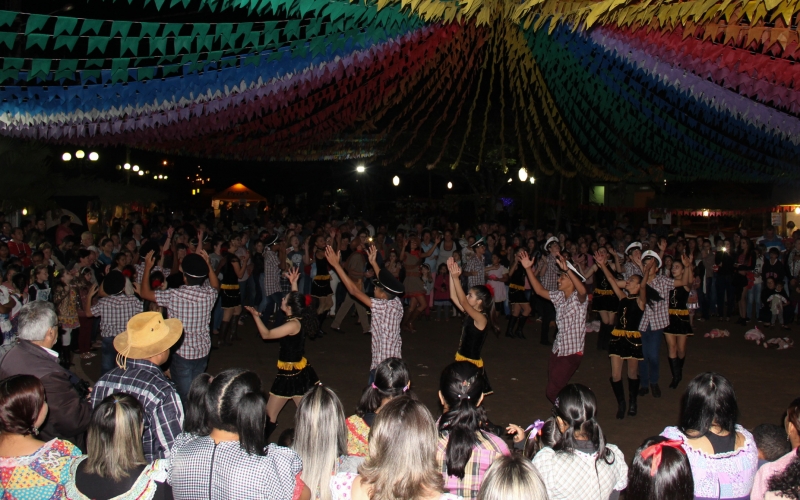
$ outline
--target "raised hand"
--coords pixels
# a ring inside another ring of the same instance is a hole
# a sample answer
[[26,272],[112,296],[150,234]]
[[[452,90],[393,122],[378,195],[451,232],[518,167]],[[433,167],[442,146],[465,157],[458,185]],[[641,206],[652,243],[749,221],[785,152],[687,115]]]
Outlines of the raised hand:
[[295,267],[292,267],[286,274],[286,276],[292,284],[296,283],[298,280],[300,276],[299,268]]
[[524,251],[519,252],[517,257],[519,261],[523,268],[527,269],[531,268],[534,264],[535,260],[534,258],[530,258],[526,251],[522,250]]
[[368,256],[368,260],[371,265],[376,265],[376,260],[378,251],[376,247],[373,245],[367,249]]
[[88,292],[88,294],[90,297],[95,295],[98,292],[99,288],[97,284],[93,284],[90,288]]
[[682,254],[681,256],[681,260],[684,267],[684,268],[688,269],[692,262],[690,257],[686,254]]
[[462,272],[460,266],[456,263],[452,257],[450,257],[447,262],[447,266],[451,276],[455,279],[459,278]]
[[252,316],[256,317],[260,317],[259,313],[258,312],[254,307],[250,306],[245,306],[245,308]]
[[442,235],[438,233],[436,233],[435,240],[435,244],[438,245],[442,240]]
[[339,266],[340,262],[341,256],[339,251],[334,251],[330,245],[327,245],[325,251],[325,256],[330,265],[335,266]]
[[599,252],[595,252],[594,257],[595,261],[600,267],[604,266],[607,262],[607,255],[600,254]]
[[146,254],[144,258],[145,262],[145,267],[151,269],[154,265],[155,264],[154,251],[152,250]]
[[558,266],[561,270],[566,272],[568,269],[566,262],[566,259],[560,254],[558,254],[556,258],[556,262]]

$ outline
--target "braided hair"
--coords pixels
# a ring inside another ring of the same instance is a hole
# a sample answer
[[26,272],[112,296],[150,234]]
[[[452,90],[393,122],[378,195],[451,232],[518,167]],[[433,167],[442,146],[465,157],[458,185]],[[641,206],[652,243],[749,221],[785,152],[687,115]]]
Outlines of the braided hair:
[[448,436],[445,458],[447,474],[464,479],[466,465],[471,457],[473,448],[477,442],[477,433],[481,431],[481,426],[486,420],[486,415],[483,407],[479,406],[483,393],[483,380],[479,373],[479,368],[470,362],[454,362],[446,367],[440,377],[440,392],[447,410],[439,420],[438,428],[440,436]]

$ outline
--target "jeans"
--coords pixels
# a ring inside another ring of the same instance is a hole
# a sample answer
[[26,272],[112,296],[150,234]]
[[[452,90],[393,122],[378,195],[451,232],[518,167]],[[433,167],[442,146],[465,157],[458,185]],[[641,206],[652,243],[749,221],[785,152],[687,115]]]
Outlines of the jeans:
[[205,372],[207,366],[208,356],[192,360],[186,359],[174,353],[171,360],[170,372],[172,379],[175,384],[178,393],[184,403],[188,400],[188,395],[192,381],[199,375]]
[[255,293],[254,286],[255,285],[253,277],[249,276],[246,280],[239,281],[240,298],[242,306],[250,306],[254,305],[253,302]]
[[659,379],[660,351],[663,335],[663,329],[653,330],[649,324],[646,331],[641,332],[642,344],[642,349],[644,360],[639,362],[639,377],[641,386],[645,388],[653,384],[658,384]]
[[265,308],[262,315],[264,319],[268,319],[272,315],[273,311],[276,311],[276,318],[275,325],[279,325],[283,323],[283,317],[284,315],[280,308],[283,297],[283,293],[280,291],[266,297]]
[[101,370],[100,374],[101,376],[110,371],[116,367],[116,355],[117,353],[114,347],[113,342],[115,337],[102,337],[101,362]]
[[[733,283],[733,279],[732,275],[719,275],[716,277],[717,307],[717,312],[720,317],[724,316],[731,316],[736,311],[735,307],[735,303]],[[727,303],[727,309],[724,307]]]
[[746,301],[746,308],[745,313],[748,319],[757,320],[759,311],[762,286],[762,283],[757,283],[747,292]]
[[220,328],[223,317],[223,311],[221,303],[221,295],[218,295],[212,311],[212,330],[218,332]]
[[305,295],[310,295],[311,289],[311,285],[313,281],[310,276],[305,274],[301,274],[298,285],[298,289]]

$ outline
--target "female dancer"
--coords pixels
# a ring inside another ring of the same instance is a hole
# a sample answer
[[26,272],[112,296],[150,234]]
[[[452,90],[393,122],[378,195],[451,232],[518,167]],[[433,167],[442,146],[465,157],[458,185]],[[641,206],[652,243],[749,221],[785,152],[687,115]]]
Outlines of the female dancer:
[[[420,241],[418,237],[413,236],[408,240],[408,245],[402,246],[402,250],[399,259],[403,264],[405,268],[405,277],[404,284],[406,293],[405,297],[409,299],[409,306],[401,325],[402,328],[412,333],[416,332],[413,323],[416,318],[427,308],[426,291],[423,283],[421,279],[420,264],[433,253],[436,248],[441,241],[437,233],[435,245],[431,246],[427,252],[423,253],[420,248]],[[403,243],[402,239],[398,243]]]
[[305,337],[316,333],[318,329],[316,310],[310,296],[301,295],[298,291],[297,283],[300,276],[299,269],[293,268],[288,273],[292,291],[282,299],[281,309],[287,316],[285,324],[270,330],[264,325],[257,310],[249,306],[245,307],[253,317],[262,338],[266,340],[280,339],[280,347],[277,365],[279,370],[271,388],[266,408],[269,420],[267,424],[267,438],[277,426],[277,417],[289,399],[293,399],[296,406],[308,390],[319,382],[317,374],[304,356]]
[[220,298],[223,311],[223,316],[217,343],[220,347],[224,343],[230,346],[235,337],[238,341],[237,329],[239,317],[242,312],[241,297],[238,280],[244,275],[246,267],[235,254],[240,244],[239,236],[234,236],[230,241],[230,248],[224,255],[224,259],[221,265]]
[[[325,257],[326,239],[323,235],[318,235],[314,241],[313,255],[309,247],[309,243],[310,237],[305,239],[305,254],[303,258],[305,265],[311,265],[312,259],[316,264],[316,274],[312,282],[310,295],[318,299],[319,305],[317,311],[319,331],[309,336],[312,338],[323,334],[322,325],[324,321],[333,305],[333,291],[331,287],[331,276],[329,270],[328,263]],[[330,229],[331,245],[335,250],[338,249],[341,238],[341,234],[337,233],[335,229]]]
[[518,257],[519,253],[525,250],[522,248],[518,248],[513,256],[513,262],[509,272],[509,300],[512,310],[512,315],[508,323],[506,334],[507,337],[525,339],[523,329],[531,314],[531,307],[530,302],[526,297],[524,293],[525,289],[526,271],[520,263]]
[[[608,350],[611,337],[611,333],[614,328],[615,322],[615,316],[619,306],[619,300],[616,296],[608,277],[603,273],[596,280],[592,303],[592,311],[599,313],[601,320],[600,330],[598,334],[597,346],[598,350]],[[586,278],[593,276],[595,272],[600,269],[597,263],[597,257],[602,257],[607,264],[607,268],[613,265],[612,275],[612,279],[618,281],[624,281],[623,276],[620,272],[618,257],[613,249],[609,250],[610,246],[608,248],[604,247],[599,247],[595,255],[595,264],[587,270]],[[610,264],[607,262],[612,253],[615,258],[615,264]]]
[[480,374],[483,381],[483,394],[487,395],[493,393],[481,357],[481,351],[489,329],[493,330],[496,335],[500,332],[494,324],[490,313],[493,308],[493,298],[488,288],[483,285],[478,285],[469,289],[469,293],[465,296],[459,280],[461,273],[461,269],[451,257],[448,261],[448,267],[451,281],[450,286],[451,299],[458,309],[465,314],[460,343],[455,357],[455,361],[466,361],[472,363],[480,369]]
[[400,277],[401,265],[398,261],[398,255],[396,250],[393,247],[389,252],[388,259],[384,267],[397,279],[401,278]]
[[[620,289],[617,282],[607,264],[607,256],[596,253],[595,260],[619,299],[618,312],[616,326],[611,333],[612,337],[609,343],[609,356],[611,363],[611,385],[618,403],[617,419],[624,419],[626,408],[624,389],[622,381],[622,371],[623,363],[627,360],[629,394],[628,415],[633,416],[637,414],[637,399],[639,386],[638,373],[638,361],[643,360],[641,337],[639,327],[647,302],[647,287],[642,285],[642,276],[634,274],[626,281],[624,289]],[[650,261],[645,268],[645,274],[651,273],[654,268],[654,261]]]
[[[676,261],[672,264],[672,276],[674,280],[684,282],[690,285],[674,287],[669,293],[669,324],[664,331],[668,348],[668,360],[672,375],[672,380],[669,387],[675,390],[682,378],[682,370],[686,354],[686,345],[687,337],[693,335],[687,302],[689,297],[691,283],[694,281],[692,265],[685,267],[682,262]],[[685,280],[683,274],[687,275]]]

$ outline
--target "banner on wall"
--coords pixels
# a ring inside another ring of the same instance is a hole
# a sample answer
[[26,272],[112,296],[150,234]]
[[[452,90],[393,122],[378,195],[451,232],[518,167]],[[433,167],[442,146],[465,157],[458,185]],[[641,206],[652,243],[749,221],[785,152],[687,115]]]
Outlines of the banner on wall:
[[653,210],[648,210],[648,224],[671,224],[671,212],[665,209],[657,209]]

